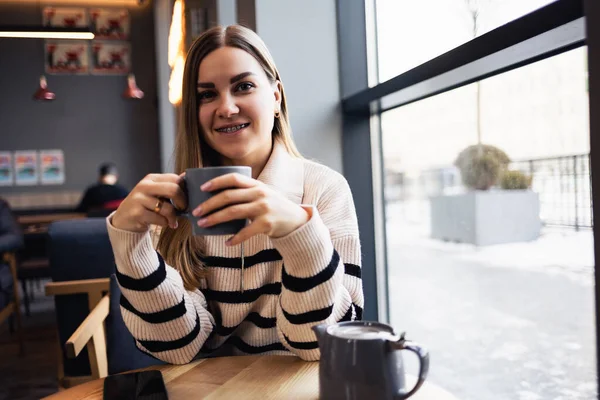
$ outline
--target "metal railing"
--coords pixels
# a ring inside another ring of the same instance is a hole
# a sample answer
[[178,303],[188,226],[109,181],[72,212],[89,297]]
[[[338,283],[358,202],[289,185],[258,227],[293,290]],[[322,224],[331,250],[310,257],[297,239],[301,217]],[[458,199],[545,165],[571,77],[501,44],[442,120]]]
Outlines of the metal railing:
[[[592,215],[591,185],[590,176],[590,159],[589,154],[564,156],[514,161],[510,164],[509,169],[518,170],[533,176],[532,185],[532,190],[539,194],[540,202],[540,217],[545,226],[558,226],[571,227],[576,229],[592,227],[593,220]],[[465,189],[461,182],[460,174],[457,168],[451,167],[420,171],[418,175],[409,177],[402,173],[392,173],[388,171],[386,175],[386,200],[391,201],[425,200],[432,196],[463,192]]]
[[592,228],[592,210],[590,168],[590,159],[589,154],[573,155],[512,162],[511,167],[533,176],[532,189],[540,195],[540,216],[545,225],[565,226],[577,228]]

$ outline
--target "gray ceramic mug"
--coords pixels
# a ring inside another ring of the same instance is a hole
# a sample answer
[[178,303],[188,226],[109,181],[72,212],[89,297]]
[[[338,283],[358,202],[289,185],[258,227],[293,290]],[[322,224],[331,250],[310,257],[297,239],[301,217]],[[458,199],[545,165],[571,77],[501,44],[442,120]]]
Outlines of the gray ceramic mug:
[[233,173],[237,173],[251,177],[251,167],[245,166],[223,166],[219,167],[191,168],[187,169],[184,178],[183,189],[187,199],[188,205],[188,212],[178,212],[177,215],[182,216],[188,219],[192,226],[192,231],[194,235],[234,235],[246,226],[247,220],[234,220],[208,227],[200,227],[196,224],[201,217],[196,217],[191,214],[191,211],[208,199],[221,192],[222,190],[210,192],[202,191],[200,188],[203,184],[219,176]]

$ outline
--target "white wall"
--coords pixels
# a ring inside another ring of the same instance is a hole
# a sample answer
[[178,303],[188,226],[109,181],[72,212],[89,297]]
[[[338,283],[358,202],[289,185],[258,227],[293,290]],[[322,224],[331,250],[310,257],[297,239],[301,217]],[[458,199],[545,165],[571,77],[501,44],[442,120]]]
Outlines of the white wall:
[[308,158],[316,160],[340,172],[342,171],[341,122],[337,36],[335,0],[256,0],[256,20],[257,32],[266,43],[274,58],[281,75],[288,100],[292,127],[295,140],[302,154]]
[[155,38],[155,47],[157,70],[157,81],[159,124],[159,128],[161,155],[161,172],[165,173],[174,171],[174,157],[173,155],[176,132],[176,117],[175,110],[169,101],[168,96],[168,84],[170,77],[171,70],[168,64],[168,36],[170,28],[172,10],[173,5],[171,0],[154,0]]
[[236,4],[236,0],[218,0],[216,4],[217,8],[217,12],[218,24],[223,25],[230,25],[236,23],[236,11],[237,7]]

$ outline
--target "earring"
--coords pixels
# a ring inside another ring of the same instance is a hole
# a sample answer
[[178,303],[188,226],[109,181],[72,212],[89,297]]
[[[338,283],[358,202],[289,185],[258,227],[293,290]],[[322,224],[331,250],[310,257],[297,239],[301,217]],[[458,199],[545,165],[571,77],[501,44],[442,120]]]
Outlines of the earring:
[[276,111],[274,116],[276,117],[274,118],[279,118],[280,116],[280,112],[278,111]]

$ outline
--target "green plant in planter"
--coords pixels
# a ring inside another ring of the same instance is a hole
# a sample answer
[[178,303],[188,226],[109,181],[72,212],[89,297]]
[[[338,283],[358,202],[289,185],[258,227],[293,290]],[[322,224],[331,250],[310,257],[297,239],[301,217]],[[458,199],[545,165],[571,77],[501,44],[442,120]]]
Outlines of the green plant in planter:
[[522,190],[530,188],[532,183],[532,176],[529,176],[520,171],[516,170],[511,170],[505,172],[502,176],[500,181],[500,185],[502,189],[509,190]]
[[481,144],[479,145],[473,145],[468,147],[461,152],[456,159],[455,164],[460,170],[463,183],[469,188],[477,190],[487,190],[496,184],[507,168],[510,160],[506,153],[495,146]]

